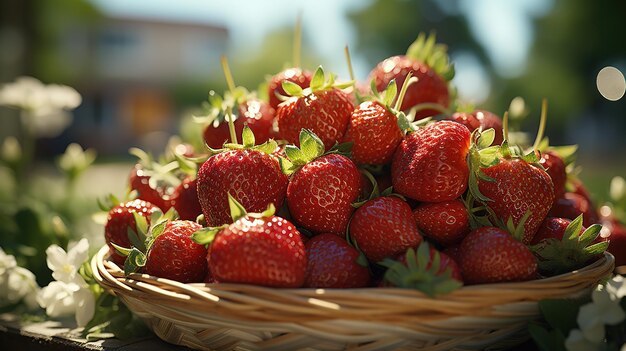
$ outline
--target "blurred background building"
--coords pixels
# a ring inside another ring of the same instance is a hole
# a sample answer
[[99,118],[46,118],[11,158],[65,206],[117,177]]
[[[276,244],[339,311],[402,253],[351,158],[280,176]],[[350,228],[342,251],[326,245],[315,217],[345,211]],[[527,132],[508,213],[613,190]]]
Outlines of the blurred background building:
[[[140,146],[159,150],[177,127],[185,112],[200,105],[209,90],[223,91],[225,84],[219,63],[220,54],[228,55],[237,84],[254,89],[270,74],[279,71],[291,58],[293,28],[296,16],[301,13],[303,20],[303,66],[312,70],[319,64],[345,78],[347,70],[343,56],[343,45],[350,44],[358,79],[365,79],[371,67],[386,57],[404,52],[420,31],[435,31],[440,41],[447,44],[457,70],[454,82],[462,99],[501,115],[515,96],[526,99],[530,113],[525,129],[533,133],[538,123],[540,102],[545,96],[549,101],[548,133],[553,144],[580,144],[580,163],[586,168],[582,176],[600,189],[612,175],[626,175],[626,98],[610,102],[597,91],[596,78],[602,67],[613,66],[626,73],[626,32],[622,18],[626,12],[626,2],[614,0],[595,2],[580,0],[454,0],[446,1],[426,0],[268,1],[134,0],[5,0],[0,5],[0,82],[9,82],[21,75],[34,76],[46,83],[60,83],[74,86],[83,96],[84,102],[75,112],[74,124],[61,135],[39,141],[39,154],[43,160],[63,151],[71,140],[97,149],[102,159],[124,159],[130,146]],[[15,129],[16,118],[10,110],[0,109],[0,141]]]

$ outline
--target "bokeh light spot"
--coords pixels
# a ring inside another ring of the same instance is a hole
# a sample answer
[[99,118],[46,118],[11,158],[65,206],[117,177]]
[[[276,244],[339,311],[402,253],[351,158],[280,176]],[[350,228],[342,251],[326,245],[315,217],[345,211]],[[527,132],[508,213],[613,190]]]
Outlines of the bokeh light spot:
[[597,81],[596,81],[598,90],[605,99],[612,101],[616,101],[622,98],[626,91],[626,80],[621,72],[616,67],[608,66],[600,70],[597,76]]

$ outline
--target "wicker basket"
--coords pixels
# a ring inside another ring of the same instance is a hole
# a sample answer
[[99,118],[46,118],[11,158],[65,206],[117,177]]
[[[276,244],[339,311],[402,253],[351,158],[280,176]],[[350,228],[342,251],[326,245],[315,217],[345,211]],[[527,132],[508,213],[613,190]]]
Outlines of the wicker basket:
[[549,278],[526,282],[468,286],[437,299],[430,298],[416,291],[395,288],[335,289],[275,289],[241,284],[184,284],[147,275],[135,274],[127,278],[119,267],[106,259],[109,250],[105,245],[91,262],[94,273],[100,284],[114,293],[162,339],[171,343],[205,350],[293,350],[297,349],[320,350],[396,350],[501,349],[513,346],[527,340],[527,323],[539,317],[537,301],[544,299],[572,297],[588,293],[601,279],[611,273],[614,267],[614,257],[608,253],[592,264],[580,270]]

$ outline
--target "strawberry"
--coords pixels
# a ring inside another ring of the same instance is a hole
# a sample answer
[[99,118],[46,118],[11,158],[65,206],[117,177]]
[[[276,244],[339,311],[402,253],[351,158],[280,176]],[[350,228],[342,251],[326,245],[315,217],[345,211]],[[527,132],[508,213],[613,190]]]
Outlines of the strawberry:
[[467,188],[469,171],[466,159],[470,145],[470,132],[466,127],[458,123],[450,121],[440,121],[415,131],[407,135],[397,148],[392,161],[391,170],[393,186],[395,191],[405,196],[419,201],[432,202],[448,201],[458,198]]
[[491,145],[500,145],[503,141],[503,126],[502,119],[498,116],[491,112],[483,110],[476,110],[470,113],[466,112],[457,112],[451,115],[449,119],[464,125],[472,132],[477,129],[486,130],[490,128],[493,128],[495,132],[495,137]]
[[305,245],[308,260],[307,273],[304,286],[314,288],[358,288],[367,286],[370,281],[370,275],[365,258],[359,260],[360,254],[356,249],[348,244],[345,240],[332,233],[324,233],[316,236],[307,241]]
[[200,168],[198,174],[198,198],[208,225],[215,226],[230,222],[227,198],[227,194],[232,194],[248,211],[259,211],[271,203],[281,207],[287,189],[288,179],[280,170],[278,163],[268,155],[260,151],[254,150],[230,150],[210,157]]
[[[432,34],[427,39],[422,32],[413,44],[408,48],[406,55],[390,57],[379,63],[369,74],[368,81],[374,81],[377,89],[382,91],[394,78],[398,85],[402,86],[407,76],[411,71],[418,81],[409,87],[400,110],[406,111],[415,106],[423,105],[436,105],[419,109],[415,116],[415,120],[436,115],[449,106],[450,102],[450,95],[447,82],[454,77],[454,68],[449,64],[445,46],[435,43],[435,38]],[[437,105],[441,107],[433,109]]]
[[599,234],[602,228],[599,224],[595,224],[588,228],[583,227],[582,222],[582,216],[578,216],[577,218],[571,221],[567,219],[559,218],[548,218],[543,222],[532,243],[531,249],[538,259],[539,270],[544,274],[549,275],[562,274],[582,267],[592,260],[596,258],[606,250],[609,245]]
[[271,77],[271,78],[268,84],[268,89],[269,105],[276,110],[277,110],[280,103],[282,102],[279,96],[286,96],[287,94],[283,88],[282,85],[284,81],[289,81],[299,86],[303,89],[310,86],[312,75],[310,71],[303,70],[299,68],[288,68]]
[[524,230],[523,243],[530,243],[537,230],[546,216],[554,199],[553,184],[548,174],[543,170],[521,159],[502,159],[498,164],[481,170],[487,178],[478,180],[478,187],[481,193],[490,200],[485,202],[498,219],[511,220],[516,227],[523,223]]
[[524,281],[533,279],[537,277],[537,262],[532,252],[522,242],[515,240],[511,234],[499,228],[493,227],[481,227],[470,232],[463,240],[460,247],[461,255],[460,264],[463,278],[467,284],[473,284],[492,283],[512,281]]
[[614,255],[615,259],[615,266],[621,266],[626,265],[626,227],[616,220],[612,220],[605,225],[610,233],[608,237],[609,245],[607,249],[610,253]]
[[195,221],[200,214],[202,214],[202,209],[198,200],[197,185],[197,179],[189,176],[183,180],[179,186],[175,188],[173,193],[171,196],[171,205],[177,212],[180,220],[188,220]]
[[341,85],[334,84],[334,78],[332,74],[328,81],[325,80],[323,71],[320,66],[314,74],[309,88],[303,90],[299,85],[287,81],[283,82],[283,87],[291,97],[279,106],[276,117],[278,122],[278,137],[298,146],[301,129],[309,129],[322,140],[327,150],[344,136],[350,117],[354,107],[347,93],[343,92],[340,88],[349,86],[353,83]]
[[576,193],[567,192],[560,198],[555,201],[548,214],[550,217],[558,217],[570,219],[575,219],[577,216],[582,214],[584,219],[583,224],[586,226],[590,226],[595,223],[600,222],[594,208],[593,209],[586,198]]
[[342,142],[352,142],[352,159],[358,164],[382,165],[387,164],[391,161],[394,152],[404,136],[404,130],[409,129],[410,125],[404,113],[398,110],[409,85],[413,80],[409,77],[402,87],[395,105],[391,106],[392,101],[396,96],[397,89],[395,80],[391,81],[381,97],[373,86],[372,91],[375,96],[374,100],[363,102],[353,111],[345,134]]
[[143,200],[137,199],[119,204],[110,209],[104,231],[105,237],[105,241],[109,247],[109,251],[111,258],[117,265],[124,265],[125,258],[116,251],[112,244],[115,244],[122,247],[131,247],[129,228],[137,234],[136,228],[137,224],[135,218],[135,214],[142,216],[149,222],[151,214],[159,210],[159,208],[152,204]]
[[473,199],[477,200],[484,205],[487,213],[484,217],[474,216],[475,208],[472,212],[472,223],[478,217],[480,225],[493,225],[507,230],[525,244],[530,244],[537,230],[545,218],[554,200],[554,188],[551,178],[538,163],[539,159],[538,153],[533,149],[524,155],[519,147],[510,147],[506,139],[500,146],[491,146],[496,133],[491,129],[484,132],[475,131],[469,157],[470,171],[469,189],[471,194],[468,209],[472,207]]
[[541,158],[539,162],[546,170],[552,181],[554,186],[555,199],[559,199],[563,197],[565,193],[565,185],[567,180],[566,167],[565,163],[557,153],[549,150],[542,153]]
[[393,259],[386,258],[382,264],[388,268],[384,276],[385,281],[394,286],[405,288],[413,288],[421,291],[430,296],[448,293],[461,287],[463,281],[459,267],[456,262],[445,254],[436,250],[424,242],[415,250],[410,248],[404,253],[399,254]]
[[421,243],[422,238],[413,219],[411,209],[405,201],[395,196],[386,196],[372,199],[367,201],[356,210],[349,224],[349,232],[352,240],[368,259],[376,263],[387,257],[392,257],[412,247],[416,247]]
[[137,192],[137,198],[151,203],[159,207],[162,211],[166,211],[171,207],[170,200],[170,196],[166,185],[162,183],[159,183],[152,185],[150,181],[151,177],[150,173],[141,163],[137,163],[132,169],[129,178],[130,189]]
[[162,233],[155,238],[147,252],[147,257],[144,271],[148,274],[177,281],[184,283],[202,282],[207,274],[207,261],[206,263],[207,250],[204,246],[197,243],[192,240],[191,235],[203,227],[199,224],[191,221],[183,220],[168,221]]
[[194,234],[194,240],[201,244],[210,244],[207,259],[210,272],[213,278],[219,282],[251,284],[283,288],[298,288],[304,284],[307,265],[307,260],[305,248],[301,235],[292,223],[283,218],[273,215],[274,209],[272,204],[265,212],[258,214],[246,214],[245,209],[229,194],[229,203],[232,210],[233,220],[232,224],[216,228],[208,228]]
[[361,191],[361,176],[354,162],[344,155],[333,153],[334,149],[324,155],[324,145],[320,139],[309,130],[303,129],[300,134],[301,150],[292,145],[286,145],[285,152],[290,160],[282,159],[282,167],[285,172],[292,175],[287,190],[287,203],[293,219],[303,227],[317,233],[328,232],[340,235],[344,234],[353,210],[352,203],[355,202]]
[[413,211],[413,215],[420,231],[427,237],[444,246],[450,246],[459,243],[470,230],[469,223],[469,217],[464,204],[460,199],[436,203],[422,203]]
[[236,134],[240,136],[245,126],[248,126],[254,133],[258,143],[264,143],[270,139],[273,127],[275,110],[267,103],[251,96],[246,92],[240,93],[239,97],[233,97],[227,93],[224,100],[212,91],[209,94],[209,103],[205,105],[205,115],[197,118],[197,120],[205,125],[203,132],[203,139],[208,146],[213,149],[218,149],[222,148],[223,144],[230,140],[230,136],[227,118],[227,114],[223,112],[225,104],[232,109],[235,120],[234,122]]

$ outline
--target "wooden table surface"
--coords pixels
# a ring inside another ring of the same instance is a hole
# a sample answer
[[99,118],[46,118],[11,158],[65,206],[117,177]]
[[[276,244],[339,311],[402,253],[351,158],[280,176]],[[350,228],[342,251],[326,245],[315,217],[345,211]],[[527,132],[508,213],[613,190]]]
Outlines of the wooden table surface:
[[[16,316],[9,314],[0,314],[0,350],[7,351],[19,350],[38,351],[84,351],[88,350],[101,351],[190,351],[190,348],[166,343],[153,334],[145,337],[128,340],[110,339],[91,341],[81,338],[79,329],[71,326],[72,321],[56,321],[52,320],[22,325]],[[508,351],[537,351],[535,344],[530,340],[525,343]]]

